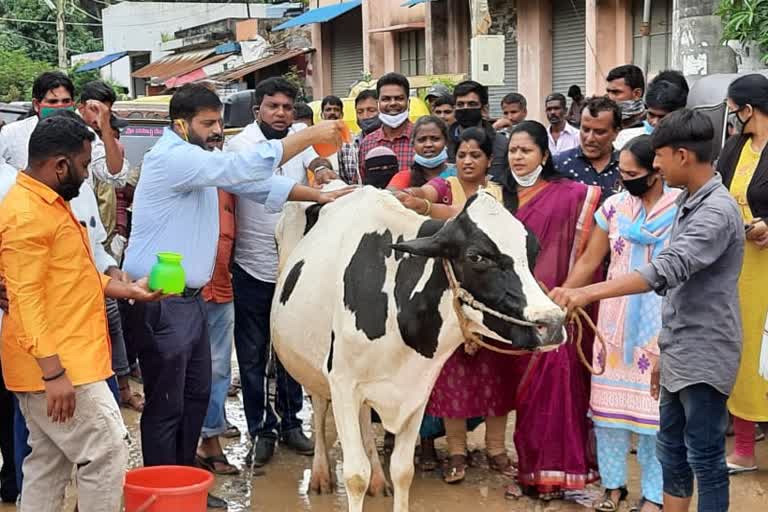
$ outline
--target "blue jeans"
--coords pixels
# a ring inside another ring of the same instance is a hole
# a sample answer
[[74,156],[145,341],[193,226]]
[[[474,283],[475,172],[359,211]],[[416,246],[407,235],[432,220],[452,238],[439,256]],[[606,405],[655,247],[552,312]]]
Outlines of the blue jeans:
[[695,384],[673,393],[662,387],[660,399],[660,430],[657,436],[657,455],[662,467],[665,494],[680,498],[692,497],[694,474],[698,483],[698,512],[723,512],[729,509],[729,477],[725,454],[725,438],[728,422],[728,415],[726,405],[727,397],[708,384]]
[[270,331],[270,311],[276,284],[256,280],[237,265],[233,265],[233,283],[235,303],[235,345],[239,367],[242,387],[244,408],[249,432],[252,437],[277,437],[278,433],[284,433],[301,427],[301,422],[297,416],[303,405],[302,387],[285,370],[278,360],[276,366],[276,383],[277,393],[274,411],[269,401],[267,367],[271,352]]
[[232,347],[234,331],[234,302],[222,303],[207,302],[208,328],[211,351],[212,372],[211,393],[207,411],[201,435],[204,440],[223,434],[227,428],[225,404],[231,380],[231,367]]
[[[18,401],[14,395],[13,401],[14,403],[14,455],[16,471],[16,477],[17,487],[21,492],[23,481],[23,461],[31,452],[31,448],[28,443],[29,431],[27,427],[26,422],[19,406]],[[119,389],[116,377],[112,375],[107,381],[109,387],[118,405],[120,405]]]

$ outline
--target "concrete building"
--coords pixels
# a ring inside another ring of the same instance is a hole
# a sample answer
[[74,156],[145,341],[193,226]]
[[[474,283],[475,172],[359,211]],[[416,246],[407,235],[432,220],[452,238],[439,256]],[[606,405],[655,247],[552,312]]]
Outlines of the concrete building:
[[163,45],[171,40],[176,32],[193,27],[201,26],[215,21],[231,19],[282,19],[288,10],[300,10],[303,4],[297,3],[269,4],[252,3],[248,5],[241,3],[214,4],[185,2],[181,3],[149,2],[121,2],[102,9],[102,20],[104,39],[104,51],[101,57],[102,78],[113,80],[128,88],[131,97],[144,94],[147,79],[132,77],[132,73],[169,54],[172,48]]

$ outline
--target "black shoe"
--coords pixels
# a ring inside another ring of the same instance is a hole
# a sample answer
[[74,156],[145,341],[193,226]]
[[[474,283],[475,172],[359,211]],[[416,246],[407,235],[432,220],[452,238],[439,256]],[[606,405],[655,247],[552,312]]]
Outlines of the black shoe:
[[228,509],[228,504],[226,501],[211,494],[208,494],[207,499],[207,508],[218,509]]
[[281,443],[296,452],[302,455],[310,456],[314,455],[314,442],[304,434],[301,428],[296,428],[283,434],[281,438]]
[[253,462],[253,467],[261,467],[266,465],[270,461],[274,454],[276,439],[269,437],[259,437],[257,441],[254,443],[246,456],[245,461],[246,466],[250,466]]

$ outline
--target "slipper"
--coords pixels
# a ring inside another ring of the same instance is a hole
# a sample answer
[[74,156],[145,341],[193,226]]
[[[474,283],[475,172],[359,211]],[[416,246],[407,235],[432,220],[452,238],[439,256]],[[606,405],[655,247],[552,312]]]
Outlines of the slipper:
[[726,463],[729,471],[729,475],[734,475],[751,472],[757,471],[758,467],[756,466],[747,467],[732,463]]
[[[237,468],[229,463],[225,455],[219,455],[207,457],[203,457],[197,453],[195,459],[195,464],[201,468],[206,470],[214,474],[226,476],[233,475],[239,475],[241,471]],[[227,466],[227,469],[223,470],[217,469],[216,464],[222,464]]]

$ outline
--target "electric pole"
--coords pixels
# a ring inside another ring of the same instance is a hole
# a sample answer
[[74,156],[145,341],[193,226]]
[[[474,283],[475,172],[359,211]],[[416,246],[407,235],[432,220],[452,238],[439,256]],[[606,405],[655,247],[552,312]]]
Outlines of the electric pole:
[[56,24],[57,38],[58,60],[58,65],[61,70],[65,70],[68,66],[66,47],[65,18],[64,19],[65,4],[65,0],[56,0]]

